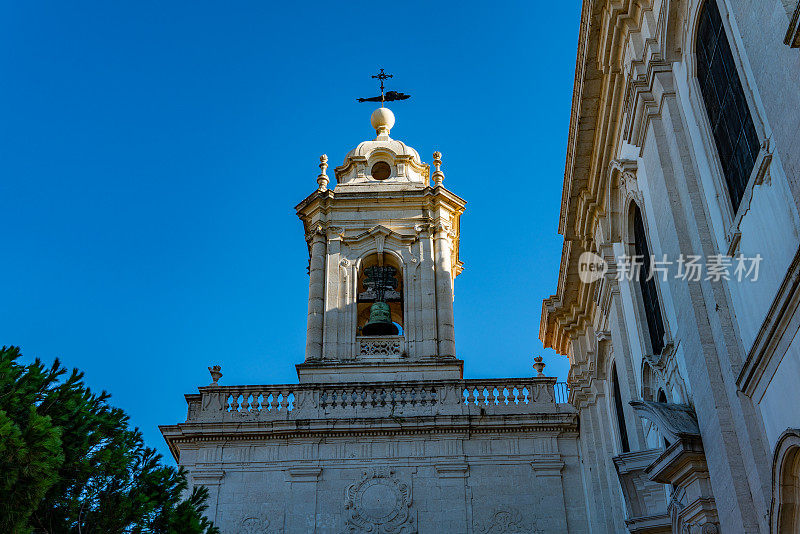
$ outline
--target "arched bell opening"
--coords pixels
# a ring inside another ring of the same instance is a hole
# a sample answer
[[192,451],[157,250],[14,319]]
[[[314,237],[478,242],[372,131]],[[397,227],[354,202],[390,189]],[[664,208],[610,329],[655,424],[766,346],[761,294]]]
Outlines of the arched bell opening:
[[357,331],[359,336],[395,336],[402,335],[404,329],[403,302],[403,276],[401,263],[393,254],[385,253],[370,255],[363,259],[359,268],[357,299]]

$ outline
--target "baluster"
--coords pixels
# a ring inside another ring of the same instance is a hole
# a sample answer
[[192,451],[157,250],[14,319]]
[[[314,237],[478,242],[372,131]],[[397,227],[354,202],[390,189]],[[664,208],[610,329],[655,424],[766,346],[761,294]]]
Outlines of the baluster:
[[484,404],[484,405],[488,403],[487,399],[486,398],[486,393],[485,387],[477,390],[476,403],[478,405]]
[[232,398],[231,411],[234,412],[239,412],[240,404],[239,400],[240,394],[239,392],[235,392],[232,394]]

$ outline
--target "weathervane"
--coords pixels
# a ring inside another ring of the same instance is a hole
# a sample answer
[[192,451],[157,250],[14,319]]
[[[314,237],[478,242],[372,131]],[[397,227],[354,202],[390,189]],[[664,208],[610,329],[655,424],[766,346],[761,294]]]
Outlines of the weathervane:
[[358,102],[381,102],[381,107],[383,107],[384,102],[389,101],[404,100],[410,98],[410,96],[401,92],[391,91],[384,92],[384,82],[386,79],[393,78],[393,75],[385,73],[382,67],[377,75],[372,75],[372,78],[379,79],[380,81],[380,85],[381,95],[376,97],[362,98],[357,99]]

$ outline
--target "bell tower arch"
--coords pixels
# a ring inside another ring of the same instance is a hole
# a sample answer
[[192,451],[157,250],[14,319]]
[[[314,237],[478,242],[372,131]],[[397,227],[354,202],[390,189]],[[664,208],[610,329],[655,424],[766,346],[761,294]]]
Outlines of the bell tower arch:
[[318,188],[295,208],[304,226],[309,252],[309,298],[305,362],[297,366],[300,382],[337,382],[375,380],[462,378],[463,362],[456,358],[453,312],[454,280],[463,267],[458,255],[460,219],[466,202],[444,187],[440,153],[434,153],[435,172],[431,175],[429,165],[422,162],[417,151],[389,135],[396,119],[387,107],[375,109],[370,120],[377,137],[363,142],[347,154],[342,165],[335,168],[336,187],[328,189],[327,156],[321,156]]

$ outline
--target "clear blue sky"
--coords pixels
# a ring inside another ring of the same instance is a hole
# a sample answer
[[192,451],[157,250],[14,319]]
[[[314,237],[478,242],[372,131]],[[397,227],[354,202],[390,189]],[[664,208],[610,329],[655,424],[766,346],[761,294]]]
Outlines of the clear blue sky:
[[416,148],[428,163],[434,150],[442,150],[446,186],[469,202],[461,226],[461,256],[466,266],[455,287],[456,344],[468,377],[530,376],[533,355],[544,354],[548,373],[566,378],[567,360],[543,349],[537,335],[542,300],[555,291],[561,244],[557,229],[579,21],[579,2],[248,2],[150,1],[0,2],[0,196],[2,203],[0,282],[0,344],[21,346],[24,354],[82,369],[91,388],[109,390],[114,404],[126,410],[150,444],[169,456],[156,425],[183,421],[186,411],[183,395],[210,381],[206,366],[221,363],[224,383],[296,383],[294,365],[303,359],[307,302],[307,248],[293,207],[314,190],[319,154],[326,153],[335,167],[355,144],[374,135],[368,123],[373,104],[357,104],[354,98],[377,93],[371,76],[380,66],[395,75],[389,87],[414,96],[392,106],[398,121],[391,134]]

